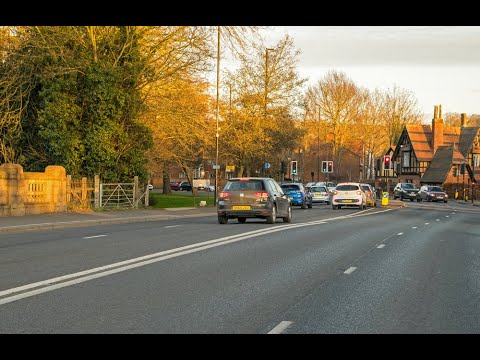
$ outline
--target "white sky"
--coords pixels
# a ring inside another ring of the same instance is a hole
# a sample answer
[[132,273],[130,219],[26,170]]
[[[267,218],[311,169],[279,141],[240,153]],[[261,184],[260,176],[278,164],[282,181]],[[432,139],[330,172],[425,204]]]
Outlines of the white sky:
[[443,114],[450,112],[473,114],[480,114],[480,26],[331,26],[277,26],[261,31],[265,38],[267,47],[273,47],[287,33],[293,37],[295,47],[301,51],[298,72],[309,79],[308,85],[313,85],[330,70],[342,71],[359,86],[372,90],[376,88],[387,89],[397,86],[412,91],[416,96],[420,110],[427,114],[433,114],[434,105],[441,104]]

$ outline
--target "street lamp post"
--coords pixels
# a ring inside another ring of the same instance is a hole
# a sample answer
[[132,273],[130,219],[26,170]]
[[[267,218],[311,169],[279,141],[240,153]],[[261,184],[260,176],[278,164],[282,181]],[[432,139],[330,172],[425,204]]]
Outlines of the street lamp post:
[[216,206],[218,187],[218,177],[219,145],[219,91],[220,69],[220,37],[221,33],[220,30],[220,26],[217,26],[217,67],[216,90],[216,146],[215,169],[215,182],[214,197],[213,202]]
[[[266,124],[267,114],[267,101],[268,79],[268,59],[269,51],[275,51],[275,49],[271,48],[266,48],[265,51],[266,51],[265,60],[265,74],[264,95],[264,124]],[[262,172],[265,177],[266,151],[266,137],[264,133],[263,138],[263,147],[264,145],[263,153],[263,157]]]

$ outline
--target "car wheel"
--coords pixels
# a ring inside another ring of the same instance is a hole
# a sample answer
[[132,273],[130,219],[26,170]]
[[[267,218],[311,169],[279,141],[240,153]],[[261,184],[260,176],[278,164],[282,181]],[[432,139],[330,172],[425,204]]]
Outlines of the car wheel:
[[310,210],[313,206],[313,203],[311,202],[309,204],[308,202],[308,207]]
[[266,219],[267,223],[272,224],[274,224],[276,220],[276,207],[274,204],[272,208],[272,212]]
[[429,197],[427,197],[427,202],[431,202],[433,200]]
[[332,209],[335,210],[339,209],[338,208],[338,205],[332,205]]
[[364,202],[361,206],[361,209],[365,210],[366,209],[366,205]]
[[449,200],[444,200],[444,203],[447,203],[448,201]]
[[244,217],[238,217],[238,222],[241,223],[245,223],[246,222],[246,218]]
[[227,224],[228,220],[228,218],[224,215],[218,215],[218,222],[221,224]]
[[417,198],[417,200],[416,198],[417,202],[421,202],[422,201],[421,198]]
[[414,200],[413,198],[409,200],[411,200],[412,203]]
[[330,205],[330,202],[328,201],[327,200],[326,205]]
[[301,207],[301,209],[305,209],[306,207],[305,202],[302,202]]
[[292,221],[292,210],[291,206],[288,206],[287,215],[286,217],[283,217],[283,222],[287,223],[291,223]]

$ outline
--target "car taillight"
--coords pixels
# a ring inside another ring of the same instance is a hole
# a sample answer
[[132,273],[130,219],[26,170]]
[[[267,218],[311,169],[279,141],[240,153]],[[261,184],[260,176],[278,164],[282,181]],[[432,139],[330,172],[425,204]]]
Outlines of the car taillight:
[[361,191],[356,191],[357,196],[358,195],[361,195]]
[[366,194],[367,192],[367,195],[371,195],[371,191],[367,190]]
[[336,195],[338,192],[339,191],[333,190],[331,192],[332,195]]
[[219,197],[224,198],[230,197],[231,193],[229,192],[220,192]]

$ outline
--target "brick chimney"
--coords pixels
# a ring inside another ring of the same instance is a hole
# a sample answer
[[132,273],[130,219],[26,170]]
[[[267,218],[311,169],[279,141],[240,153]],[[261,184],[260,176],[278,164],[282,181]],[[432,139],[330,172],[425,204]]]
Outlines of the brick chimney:
[[439,106],[434,106],[434,117],[432,120],[432,146],[433,154],[435,154],[439,146],[443,146],[443,140],[444,122],[443,124],[441,105],[437,105]]
[[461,127],[465,127],[466,125],[466,113],[462,113],[461,116]]

